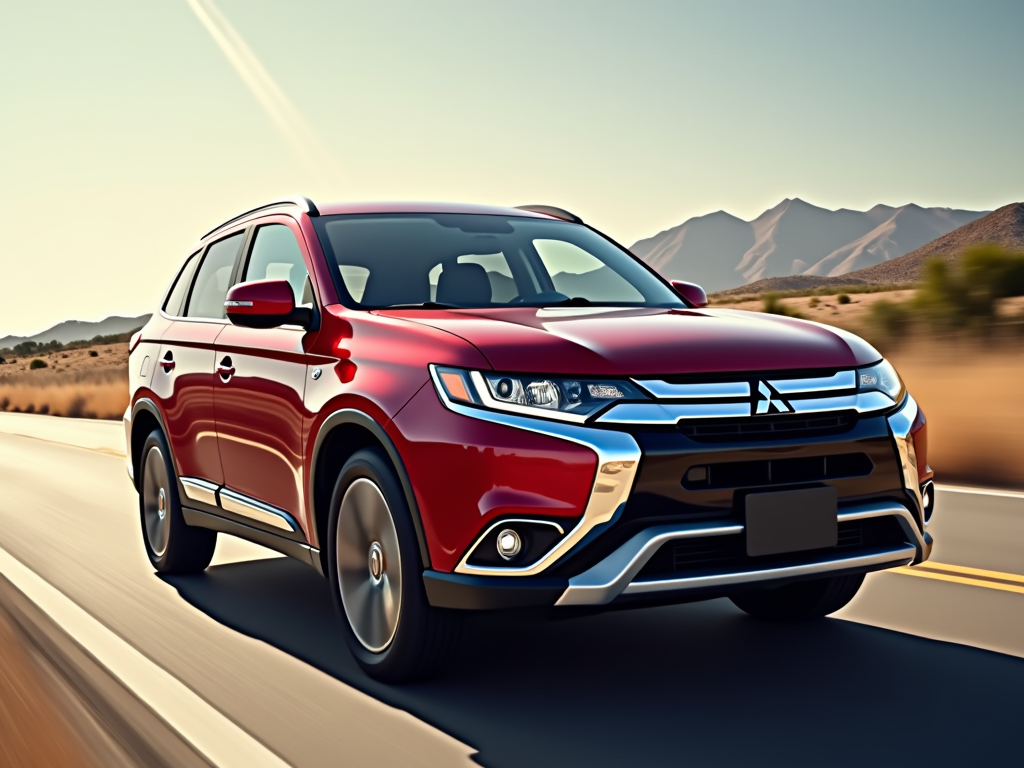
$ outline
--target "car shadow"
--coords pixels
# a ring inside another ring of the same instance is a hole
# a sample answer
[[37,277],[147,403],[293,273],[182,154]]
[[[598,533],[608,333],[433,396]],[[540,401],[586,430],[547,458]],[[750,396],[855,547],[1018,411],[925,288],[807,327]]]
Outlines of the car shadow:
[[726,600],[607,613],[546,622],[520,620],[508,615],[474,616],[456,660],[442,678],[407,686],[384,686],[365,676],[345,648],[326,582],[305,564],[282,558],[215,566],[198,576],[164,577],[189,603],[226,626],[267,643],[388,704],[407,711],[478,750],[476,760],[484,766],[716,766],[1019,765],[1024,659],[837,620],[799,626],[766,624],[749,619]]

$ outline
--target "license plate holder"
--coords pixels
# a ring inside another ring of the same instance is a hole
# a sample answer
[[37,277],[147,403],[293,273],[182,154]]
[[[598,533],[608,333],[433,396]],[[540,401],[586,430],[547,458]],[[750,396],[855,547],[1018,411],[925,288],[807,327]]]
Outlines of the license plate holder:
[[746,548],[748,556],[761,556],[835,547],[838,541],[837,492],[833,486],[815,488],[748,494],[745,499]]

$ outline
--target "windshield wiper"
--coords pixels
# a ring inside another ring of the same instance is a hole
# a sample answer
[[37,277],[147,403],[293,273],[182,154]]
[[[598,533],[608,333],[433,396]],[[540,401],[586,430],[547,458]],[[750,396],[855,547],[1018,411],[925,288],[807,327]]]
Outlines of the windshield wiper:
[[431,301],[426,302],[398,304],[388,305],[379,309],[409,309],[413,308],[432,309],[454,309],[463,308],[456,305]]
[[544,304],[547,306],[590,306],[595,303],[584,297],[574,297],[558,301]]

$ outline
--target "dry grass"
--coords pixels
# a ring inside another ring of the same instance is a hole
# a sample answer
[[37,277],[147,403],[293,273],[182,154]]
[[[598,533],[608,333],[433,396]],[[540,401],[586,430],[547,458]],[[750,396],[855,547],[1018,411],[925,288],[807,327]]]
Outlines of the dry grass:
[[[115,344],[41,356],[47,362],[48,368],[30,370],[31,357],[19,358],[0,366],[0,411],[39,413],[80,418],[119,419],[128,403],[127,348],[125,344]],[[90,355],[91,350],[97,353],[95,357]]]
[[928,418],[929,463],[936,471],[938,482],[958,482],[1024,488],[1024,406],[1021,399],[1024,394],[1024,356],[1019,349],[979,351],[966,345],[960,348],[926,346],[915,349],[891,352],[889,356]]

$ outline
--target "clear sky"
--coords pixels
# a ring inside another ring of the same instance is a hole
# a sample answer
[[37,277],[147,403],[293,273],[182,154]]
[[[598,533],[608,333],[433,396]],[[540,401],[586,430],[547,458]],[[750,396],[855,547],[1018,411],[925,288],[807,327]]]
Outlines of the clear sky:
[[215,223],[270,197],[299,193],[318,199],[427,199],[511,204],[546,203],[567,207],[626,244],[719,208],[748,219],[789,196],[827,207],[865,209],[877,203],[988,209],[1024,199],[1024,8],[1022,0],[839,2],[557,2],[388,2],[208,0],[53,0],[44,3],[0,0],[0,335],[36,333],[58,321],[150,312],[194,239]]

